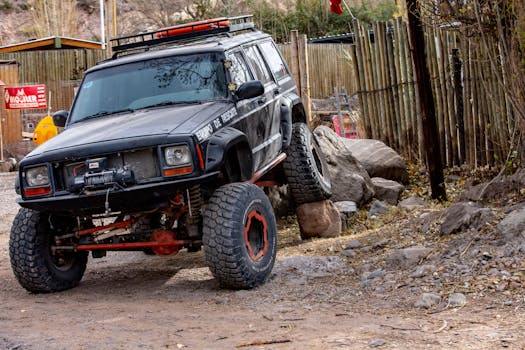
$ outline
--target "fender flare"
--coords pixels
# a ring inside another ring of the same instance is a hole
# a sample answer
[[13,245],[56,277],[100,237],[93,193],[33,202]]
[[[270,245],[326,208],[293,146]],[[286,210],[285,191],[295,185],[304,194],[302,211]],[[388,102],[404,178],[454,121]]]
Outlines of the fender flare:
[[285,105],[290,109],[291,113],[291,124],[299,122],[306,123],[307,121],[306,113],[301,98],[295,93],[292,92],[282,97],[281,101],[281,105]]
[[206,150],[205,168],[207,173],[208,172],[219,170],[227,162],[227,156],[233,151],[235,152],[239,167],[241,177],[240,181],[245,181],[253,177],[253,159],[251,149],[246,135],[242,132],[232,127],[225,127],[212,135],[208,142]]
[[285,104],[281,104],[280,109],[280,124],[282,136],[282,146],[286,148],[290,145],[291,141],[292,133],[292,108]]

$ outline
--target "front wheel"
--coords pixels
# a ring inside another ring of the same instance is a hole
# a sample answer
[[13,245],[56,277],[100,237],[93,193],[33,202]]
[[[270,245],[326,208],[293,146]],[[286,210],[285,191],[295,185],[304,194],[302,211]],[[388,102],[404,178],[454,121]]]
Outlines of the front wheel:
[[269,200],[263,191],[255,185],[243,183],[235,183],[222,186],[212,196],[204,213],[203,228],[203,240],[206,259],[211,271],[222,287],[237,289],[248,289],[263,284],[269,276],[275,261],[277,245],[277,230],[275,217]]
[[10,259],[13,272],[22,287],[33,293],[44,293],[61,291],[72,288],[78,285],[85,271],[87,263],[87,252],[52,251],[56,235],[68,232],[75,223],[71,218],[63,217],[50,217],[50,215],[29,209],[21,208],[15,218],[12,226],[9,244]]

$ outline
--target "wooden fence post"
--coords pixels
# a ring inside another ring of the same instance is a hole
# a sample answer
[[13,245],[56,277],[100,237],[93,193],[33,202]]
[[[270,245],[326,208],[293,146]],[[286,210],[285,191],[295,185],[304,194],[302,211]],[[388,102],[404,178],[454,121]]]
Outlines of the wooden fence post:
[[464,163],[466,159],[465,150],[466,152],[465,135],[464,117],[463,110],[463,93],[461,76],[462,70],[462,63],[459,57],[459,49],[456,48],[452,50],[453,67],[454,77],[453,76],[454,84],[454,91],[456,103],[456,118],[458,125],[458,131],[460,151],[459,160],[460,164]]
[[299,93],[303,101],[307,119],[307,124],[312,128],[311,104],[309,75],[308,68],[309,63],[308,58],[308,51],[307,36],[303,34],[299,35],[297,30],[292,30],[291,33],[292,60],[289,62],[292,73],[297,85]]
[[299,36],[298,44],[299,60],[299,67],[301,86],[301,95],[305,109],[306,114],[307,118],[307,124],[311,127],[313,127],[312,122],[311,106],[310,87],[310,83],[308,67],[309,66],[307,45],[307,36],[303,34]]
[[420,15],[420,6],[418,0],[407,0],[407,10],[408,14],[410,38],[414,49],[412,54],[417,78],[417,83],[420,99],[420,108],[421,118],[424,136],[425,149],[431,189],[431,194],[432,198],[444,201],[447,199],[444,181],[443,165],[440,153],[435,147],[438,141],[438,136],[436,130],[436,114],[431,85],[429,70],[425,58],[426,51],[425,48],[424,33]]
[[299,70],[298,47],[298,37],[299,35],[297,30],[292,30],[290,35],[291,43],[291,60],[287,63],[289,63],[292,75],[295,81],[300,94],[301,94],[301,90]]

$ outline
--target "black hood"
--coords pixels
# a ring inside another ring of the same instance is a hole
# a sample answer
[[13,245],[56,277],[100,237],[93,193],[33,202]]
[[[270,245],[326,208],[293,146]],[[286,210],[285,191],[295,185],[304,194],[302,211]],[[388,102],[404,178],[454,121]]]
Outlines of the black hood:
[[[209,103],[173,106],[143,110],[106,116],[69,125],[63,132],[43,144],[28,154],[26,158],[32,157],[61,149],[62,150],[103,143],[111,142],[124,139],[138,139],[142,138],[149,139],[155,136],[158,145],[164,143],[161,137],[176,134],[186,135],[191,134],[226,108],[231,104],[214,102]],[[140,146],[137,142],[133,142],[134,147]]]

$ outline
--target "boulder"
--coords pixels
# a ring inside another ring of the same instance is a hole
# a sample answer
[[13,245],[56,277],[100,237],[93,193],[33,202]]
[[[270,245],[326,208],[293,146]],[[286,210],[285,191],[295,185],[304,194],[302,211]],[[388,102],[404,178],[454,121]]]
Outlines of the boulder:
[[338,237],[341,232],[341,218],[338,210],[330,200],[316,202],[303,204],[297,207],[296,212],[300,230],[301,238],[306,239],[316,237],[328,238],[329,237]]
[[513,211],[504,218],[497,226],[497,228],[503,235],[507,240],[512,240],[519,237],[522,239],[525,239],[525,206],[520,209]]
[[11,172],[17,170],[17,160],[14,158],[10,157],[2,161],[0,161],[0,172]]
[[444,213],[445,217],[440,229],[442,235],[447,235],[460,232],[466,229],[471,228],[477,229],[492,220],[494,216],[492,212],[489,208],[482,208],[472,202],[459,202],[449,207]]
[[314,132],[327,162],[332,184],[332,195],[331,199],[335,202],[342,201],[353,201],[360,207],[369,201],[374,195],[373,185],[369,176],[365,169],[360,163],[352,154],[341,138],[330,128],[323,126],[318,126]]
[[9,172],[11,171],[11,164],[6,162],[0,162],[0,173]]
[[338,210],[340,214],[342,226],[341,228],[342,232],[348,231],[351,227],[354,221],[354,217],[357,212],[357,207],[355,202],[349,201],[344,201],[340,202],[335,202],[334,204]]
[[460,195],[460,200],[465,201],[483,202],[486,201],[503,198],[508,194],[513,192],[518,193],[525,188],[525,169],[521,169],[509,177],[504,175],[497,177],[488,182],[476,185],[467,190]]
[[392,205],[397,205],[400,197],[404,190],[405,189],[403,185],[395,181],[390,180],[378,177],[372,177],[371,180],[374,187],[375,198]]
[[293,214],[293,202],[287,184],[282,186],[271,186],[266,188],[268,197],[273,208],[276,217],[279,218],[286,216],[289,214]]
[[352,154],[362,165],[366,170],[370,177],[379,177],[403,183],[408,185],[408,175],[407,166],[405,160],[394,150],[381,141],[370,139],[348,139],[344,138],[343,141],[350,150]]

